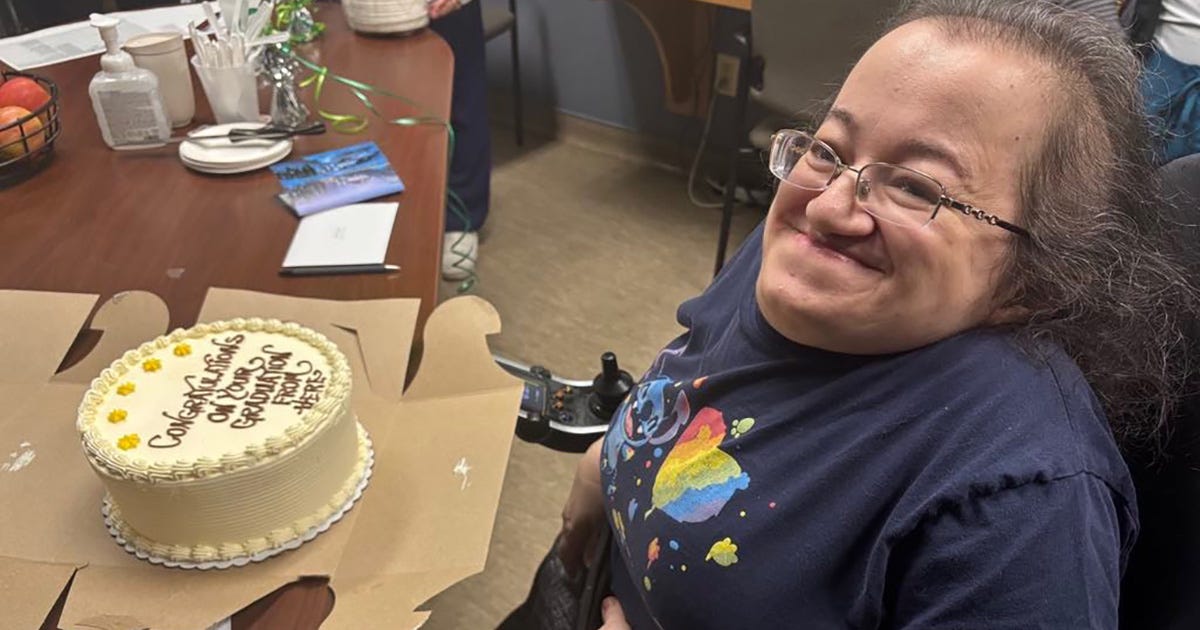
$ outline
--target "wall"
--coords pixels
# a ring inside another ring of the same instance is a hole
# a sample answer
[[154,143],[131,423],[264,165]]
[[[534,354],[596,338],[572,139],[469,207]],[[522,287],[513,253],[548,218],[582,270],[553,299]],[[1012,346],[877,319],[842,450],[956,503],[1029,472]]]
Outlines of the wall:
[[[526,102],[527,126],[553,129],[553,110],[650,135],[682,146],[695,146],[703,120],[672,114],[664,109],[664,84],[661,64],[651,33],[646,25],[623,0],[517,0],[521,51],[521,74]],[[511,79],[509,42],[506,34],[488,43],[489,82],[496,98],[508,99]],[[718,12],[713,48],[724,51],[734,48],[733,33],[749,24],[748,13],[724,9]],[[728,147],[732,105],[729,99],[721,97],[715,114],[712,144]],[[488,3],[507,0],[481,0]]]

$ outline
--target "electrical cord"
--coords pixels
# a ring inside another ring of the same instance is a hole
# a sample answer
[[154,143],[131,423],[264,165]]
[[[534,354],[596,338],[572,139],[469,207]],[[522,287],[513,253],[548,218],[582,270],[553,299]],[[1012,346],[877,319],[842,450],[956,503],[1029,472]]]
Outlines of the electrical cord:
[[474,267],[476,259],[474,253],[470,251],[459,249],[460,244],[466,239],[466,235],[470,230],[470,218],[465,204],[453,190],[447,187],[447,208],[464,224],[464,229],[460,235],[450,246],[450,252],[459,257],[451,263],[452,267],[467,273],[467,277],[458,285],[457,292],[461,295],[474,287],[478,279]]

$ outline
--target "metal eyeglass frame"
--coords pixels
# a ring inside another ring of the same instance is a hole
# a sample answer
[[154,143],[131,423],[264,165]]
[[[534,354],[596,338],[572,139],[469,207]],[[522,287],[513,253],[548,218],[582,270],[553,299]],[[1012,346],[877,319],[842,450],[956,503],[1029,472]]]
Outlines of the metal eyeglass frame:
[[772,135],[772,156],[780,147],[781,138],[789,136],[802,136],[825,149],[835,159],[835,168],[825,185],[821,189],[807,188],[790,181],[786,176],[782,176],[774,171],[774,160],[770,160],[772,174],[783,183],[805,190],[823,191],[828,189],[841,174],[848,170],[856,174],[855,196],[858,200],[862,189],[862,171],[871,166],[885,166],[911,172],[926,178],[938,187],[940,195],[930,214],[929,219],[917,226],[906,225],[892,221],[887,222],[905,227],[925,227],[935,219],[942,206],[948,206],[966,216],[1003,229],[1023,237],[1030,237],[1029,232],[1023,228],[973,206],[948,196],[945,187],[937,180],[928,174],[906,167],[883,162],[873,162],[858,168],[845,163],[829,145],[809,133],[793,129],[782,129]]

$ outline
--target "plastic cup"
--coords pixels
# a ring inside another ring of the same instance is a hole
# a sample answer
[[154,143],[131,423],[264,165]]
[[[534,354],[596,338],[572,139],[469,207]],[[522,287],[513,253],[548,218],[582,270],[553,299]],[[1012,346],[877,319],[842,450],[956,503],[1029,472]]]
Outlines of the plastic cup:
[[210,67],[201,65],[197,57],[192,55],[191,62],[199,77],[207,99],[218,124],[237,122],[256,122],[260,120],[256,76],[253,66],[249,64],[226,67]]
[[195,114],[195,99],[182,36],[178,33],[163,32],[138,35],[126,42],[124,48],[131,56],[138,67],[151,71],[158,78],[159,92],[163,100],[168,118],[172,127],[188,126]]

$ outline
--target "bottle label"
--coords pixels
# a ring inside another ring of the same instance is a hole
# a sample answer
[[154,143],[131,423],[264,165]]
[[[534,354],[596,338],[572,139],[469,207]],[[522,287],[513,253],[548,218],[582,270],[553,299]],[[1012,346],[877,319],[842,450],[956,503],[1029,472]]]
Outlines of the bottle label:
[[122,91],[112,90],[98,93],[99,102],[114,146],[149,143],[161,140],[158,113],[162,105],[153,94],[145,91]]

